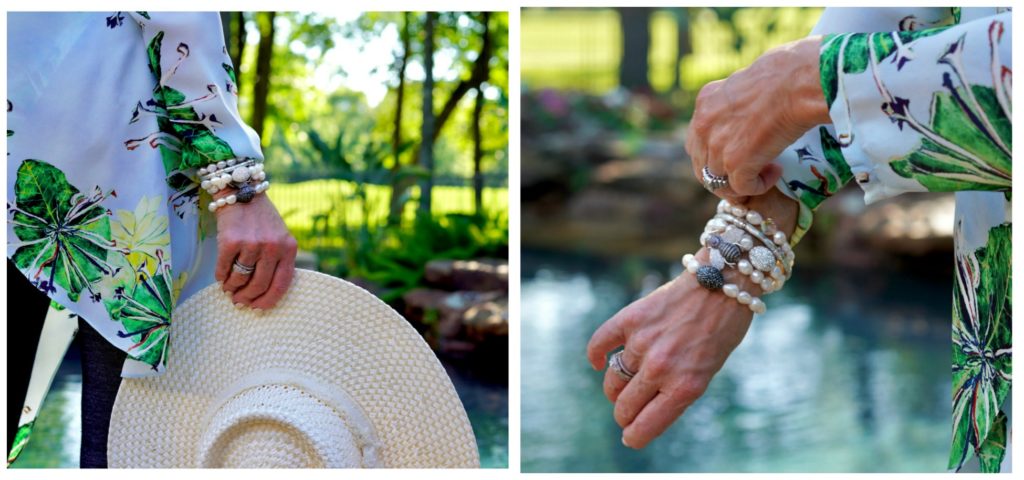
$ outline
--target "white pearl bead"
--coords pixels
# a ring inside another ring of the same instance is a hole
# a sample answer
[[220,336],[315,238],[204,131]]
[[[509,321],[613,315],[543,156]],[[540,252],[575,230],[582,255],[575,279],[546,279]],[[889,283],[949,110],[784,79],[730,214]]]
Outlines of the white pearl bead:
[[770,293],[773,289],[774,284],[774,280],[770,278],[764,278],[760,283],[762,290],[766,293]]
[[710,234],[707,232],[703,232],[700,236],[699,241],[702,246],[706,246],[708,238],[709,238]]
[[217,200],[216,201],[218,207],[222,207],[226,205],[227,203],[226,199],[225,198],[221,198]]
[[203,190],[207,190],[210,188],[211,184],[209,180],[205,180],[201,182],[201,188],[205,189]]
[[726,212],[729,208],[730,207],[729,202],[723,199],[718,203],[717,207],[717,211],[718,213],[722,213]]
[[784,277],[783,273],[780,267],[777,266],[772,269],[771,273],[771,277],[776,278],[774,279],[779,279]]
[[219,169],[223,169],[227,167],[227,163],[225,161],[221,161],[217,163],[217,168]]
[[737,267],[743,275],[750,275],[753,270],[753,266],[749,261],[744,259],[739,261]]
[[759,225],[763,221],[763,217],[758,213],[754,211],[749,211],[746,216],[746,220],[753,225]]
[[743,291],[738,294],[736,298],[738,302],[745,305],[749,304],[752,300],[752,296],[747,292]]
[[724,294],[731,298],[735,298],[739,293],[739,287],[735,284],[725,284],[722,288]]
[[211,185],[210,189],[208,189],[208,193],[212,194],[211,195],[216,193],[221,190],[219,189],[221,188],[216,185]]
[[751,299],[749,307],[754,313],[763,314],[766,310],[766,306],[764,302],[759,298],[755,298],[757,297]]
[[227,173],[223,173],[220,178],[226,183],[231,181],[233,179],[232,178],[231,174]]
[[731,209],[731,213],[735,216],[741,218],[742,218],[746,215],[747,211],[746,207],[740,206],[733,206]]
[[227,166],[233,166],[236,164],[236,160],[234,159],[230,159],[226,161]]
[[775,244],[780,246],[788,243],[787,242],[786,236],[783,232],[779,231],[780,232],[776,232],[773,236],[773,240]]
[[217,208],[217,203],[215,202],[211,202],[208,207],[208,209],[212,212],[216,210]]
[[712,249],[709,257],[709,261],[711,265],[720,270],[724,270],[727,262],[719,249]]
[[755,270],[751,272],[750,276],[751,280],[755,282],[756,283],[760,283],[764,278],[764,277],[763,273],[759,270]]
[[257,179],[260,181],[264,181],[266,178],[266,173],[262,171],[259,171],[257,175]]
[[248,181],[250,177],[250,172],[248,168],[243,166],[235,168],[232,172],[231,175],[232,180],[237,183],[242,183]]
[[695,255],[687,253],[689,254],[685,254],[682,258],[682,265],[687,266],[690,262],[690,261],[694,260],[694,256]]
[[237,197],[234,195],[230,195],[226,197],[226,203],[229,205],[235,204],[237,201]]
[[753,248],[753,239],[750,235],[745,235],[739,242],[740,247],[745,251],[747,251]]
[[700,265],[697,261],[692,261],[686,265],[687,271],[691,273],[696,273]]
[[777,291],[781,290],[785,283],[785,280],[781,279],[776,279],[773,283],[773,291]]
[[199,167],[198,174],[201,176],[206,174],[207,173],[207,169],[205,167],[201,167],[200,169]]

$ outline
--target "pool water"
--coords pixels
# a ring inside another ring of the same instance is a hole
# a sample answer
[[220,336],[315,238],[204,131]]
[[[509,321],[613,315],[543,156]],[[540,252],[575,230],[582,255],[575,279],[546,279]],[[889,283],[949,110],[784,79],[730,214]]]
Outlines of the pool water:
[[621,431],[612,418],[612,404],[602,395],[602,373],[593,371],[584,357],[586,344],[593,331],[620,308],[679,273],[677,266],[632,259],[605,261],[590,257],[526,251],[523,255],[521,384],[522,418],[521,455],[523,472],[945,472],[951,431],[950,320],[951,276],[800,269],[783,290],[768,298],[769,312],[759,317],[704,394],[668,431],[641,451],[630,450],[621,444]]
[[[76,344],[73,343],[55,378],[53,386],[42,406],[31,439],[12,468],[78,468],[81,439],[81,368]],[[481,458],[481,466],[485,468],[506,468],[508,464],[508,385],[482,380],[476,375],[450,365],[444,365],[466,409],[476,437]]]

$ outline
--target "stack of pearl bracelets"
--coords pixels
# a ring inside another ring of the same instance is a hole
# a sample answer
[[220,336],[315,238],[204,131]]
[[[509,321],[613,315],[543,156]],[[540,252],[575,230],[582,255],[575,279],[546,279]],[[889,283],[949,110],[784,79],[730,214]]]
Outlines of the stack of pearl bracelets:
[[[685,254],[681,261],[687,271],[696,275],[699,283],[709,290],[722,290],[729,298],[736,298],[739,303],[746,305],[755,313],[764,313],[767,307],[761,299],[741,290],[737,284],[726,284],[722,272],[726,266],[734,267],[759,285],[764,294],[780,290],[791,274],[795,256],[785,234],[779,231],[772,220],[742,206],[733,206],[723,199],[718,206],[718,213],[708,222],[699,242],[710,250],[710,265],[701,265],[692,254]],[[748,256],[745,260],[741,257],[745,251]],[[761,244],[755,246],[755,240]]]
[[212,212],[224,206],[239,203],[248,203],[258,194],[265,192],[270,187],[270,182],[266,180],[266,174],[261,163],[251,160],[238,161],[234,159],[229,159],[199,169],[198,173],[201,181],[201,187],[212,195],[226,188],[236,188],[237,192],[209,203],[208,209]]

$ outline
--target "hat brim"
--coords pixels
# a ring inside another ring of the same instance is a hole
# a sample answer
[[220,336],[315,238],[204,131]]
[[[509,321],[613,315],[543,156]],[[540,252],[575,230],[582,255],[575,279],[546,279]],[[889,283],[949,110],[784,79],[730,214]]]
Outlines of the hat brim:
[[196,467],[196,449],[204,430],[204,414],[223,396],[225,388],[265,371],[294,372],[323,384],[336,386],[355,402],[369,420],[380,443],[376,456],[382,466],[396,468],[470,468],[480,466],[476,443],[467,415],[451,382],[434,353],[407,321],[381,300],[351,283],[317,272],[297,270],[290,290],[274,309],[258,314],[249,309],[236,309],[216,284],[206,288],[176,307],[172,323],[166,374],[155,377],[123,380],[113,408],[108,438],[108,464],[112,467]]

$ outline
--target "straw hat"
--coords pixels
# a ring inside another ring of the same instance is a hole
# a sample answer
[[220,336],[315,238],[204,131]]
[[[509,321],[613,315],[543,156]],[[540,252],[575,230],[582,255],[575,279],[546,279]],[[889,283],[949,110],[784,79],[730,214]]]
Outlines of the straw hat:
[[420,336],[400,315],[370,293],[338,278],[297,269],[292,288],[276,308],[261,314],[235,308],[215,284],[203,290],[175,309],[167,373],[157,377],[123,380],[113,408],[108,439],[108,462],[111,467],[232,467],[236,468],[309,467],[354,468],[358,467],[439,468],[479,467],[476,444],[466,413],[444,369]]

